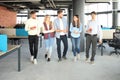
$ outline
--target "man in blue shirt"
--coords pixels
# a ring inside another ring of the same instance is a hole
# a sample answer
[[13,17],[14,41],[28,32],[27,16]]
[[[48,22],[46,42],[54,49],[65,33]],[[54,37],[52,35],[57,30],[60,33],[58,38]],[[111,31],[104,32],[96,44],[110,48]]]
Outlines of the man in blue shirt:
[[[63,57],[63,59],[67,59],[66,56],[66,55],[68,48],[68,43],[67,38],[68,28],[67,21],[63,16],[63,11],[62,10],[58,10],[57,12],[58,16],[54,21],[55,30],[56,32],[56,36],[57,50],[59,60],[57,61],[61,61],[62,60]],[[62,59],[61,57],[61,40],[63,43],[64,47]]]

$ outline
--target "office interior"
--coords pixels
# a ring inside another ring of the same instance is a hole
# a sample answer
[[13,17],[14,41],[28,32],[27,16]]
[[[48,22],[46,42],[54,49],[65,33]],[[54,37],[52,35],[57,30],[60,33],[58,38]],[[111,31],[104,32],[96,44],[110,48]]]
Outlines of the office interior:
[[[0,79],[3,80],[57,80],[119,80],[120,78],[120,73],[119,69],[120,65],[120,53],[119,51],[120,47],[120,43],[116,43],[120,41],[120,22],[119,24],[120,18],[120,0],[0,0]],[[72,46],[70,35],[70,32],[68,32],[68,55],[67,53],[68,60],[58,63],[57,58],[57,50],[56,41],[54,41],[53,48],[52,60],[49,63],[44,59],[45,49],[44,39],[41,32],[39,39],[38,56],[38,64],[36,65],[31,64],[29,60],[30,55],[29,48],[28,38],[28,34],[25,30],[25,23],[30,17],[29,13],[34,10],[37,14],[37,18],[41,24],[43,23],[45,15],[50,15],[52,23],[57,17],[57,11],[60,9],[64,10],[63,11],[64,17],[66,18],[68,23],[68,27],[70,27],[70,23],[72,22],[73,16],[73,15],[77,14],[80,16],[80,20],[83,25],[83,31],[81,35],[80,46],[81,50],[80,61],[75,62],[73,61]],[[94,65],[91,65],[85,62],[85,53],[86,45],[85,28],[87,24],[88,20],[92,19],[90,13],[94,10],[97,14],[97,20],[102,28],[103,36],[103,43],[99,45],[98,43],[97,47],[96,56],[96,60]]]

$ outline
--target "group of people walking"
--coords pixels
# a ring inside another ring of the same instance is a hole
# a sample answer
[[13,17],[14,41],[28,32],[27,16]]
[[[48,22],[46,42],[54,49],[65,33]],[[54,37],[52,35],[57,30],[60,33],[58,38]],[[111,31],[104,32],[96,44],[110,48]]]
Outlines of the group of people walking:
[[[59,62],[63,60],[62,59],[66,60],[67,58],[68,44],[67,35],[68,31],[70,31],[71,34],[72,50],[74,57],[74,61],[79,60],[80,58],[80,37],[83,30],[83,26],[80,20],[79,15],[74,15],[73,18],[72,22],[71,22],[69,30],[68,29],[68,26],[67,21],[63,16],[63,12],[62,10],[58,10],[57,13],[58,16],[57,17],[54,21],[55,22],[50,21],[50,16],[48,15],[45,16],[44,19],[42,26],[39,21],[35,18],[37,18],[36,13],[35,11],[31,11],[30,15],[30,19],[27,20],[25,26],[25,30],[28,31],[29,36],[28,37],[29,43],[29,47],[31,55],[31,57],[30,59],[32,63],[37,64],[37,60],[38,46],[38,42],[41,26],[42,28],[42,33],[44,34],[45,48],[46,48],[45,57],[49,63],[50,59],[51,61],[51,54],[53,53],[52,48],[53,48],[54,38],[56,38],[57,50],[58,56],[58,60]],[[86,27],[86,62],[88,62],[89,58],[89,51],[91,43],[92,45],[92,54],[90,60],[91,64],[95,63],[94,62],[94,58],[96,53],[97,37],[98,35],[99,37],[99,43],[102,43],[102,33],[101,28],[96,20],[96,12],[92,11],[94,12],[91,12],[91,16],[92,18],[88,23]],[[61,47],[61,42],[63,42],[64,49],[62,54]]]

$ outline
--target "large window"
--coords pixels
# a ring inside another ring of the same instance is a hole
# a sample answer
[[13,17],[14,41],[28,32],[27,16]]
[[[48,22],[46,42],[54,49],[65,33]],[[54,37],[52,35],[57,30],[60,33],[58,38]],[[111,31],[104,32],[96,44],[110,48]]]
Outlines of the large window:
[[[103,25],[103,27],[107,27],[111,28],[112,26],[112,13],[109,12],[112,11],[112,4],[104,3],[95,3],[93,4],[87,4],[85,7],[85,13],[89,13],[93,11],[94,11],[98,12],[97,17],[98,22],[99,20],[100,25]],[[91,19],[90,15],[85,15],[85,24],[87,24],[87,21]]]
[[[44,20],[44,16],[46,15],[50,15],[51,17],[51,21],[55,21],[54,20],[57,16],[57,10],[40,10],[37,12],[37,16],[39,17],[37,17],[41,24],[42,24]],[[28,12],[27,11],[23,11],[23,13],[21,13],[17,14],[17,22],[16,20],[17,24],[25,23],[25,22],[28,18]],[[65,11],[62,13],[66,16],[63,17],[67,18],[67,14],[68,12],[66,8],[62,11]]]

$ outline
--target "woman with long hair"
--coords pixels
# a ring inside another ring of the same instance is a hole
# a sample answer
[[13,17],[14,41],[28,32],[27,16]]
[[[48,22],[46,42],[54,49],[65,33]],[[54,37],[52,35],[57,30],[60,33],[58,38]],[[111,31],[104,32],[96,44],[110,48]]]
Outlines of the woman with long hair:
[[74,15],[73,18],[73,20],[70,26],[71,37],[72,45],[72,49],[74,57],[74,61],[76,62],[77,58],[79,61],[80,57],[80,35],[82,31],[82,24],[80,22],[79,15]]
[[53,23],[50,21],[50,16],[48,15],[46,15],[44,19],[43,26],[43,30],[45,43],[46,50],[45,57],[49,63],[51,57],[53,44],[54,40],[54,36],[55,36]]

